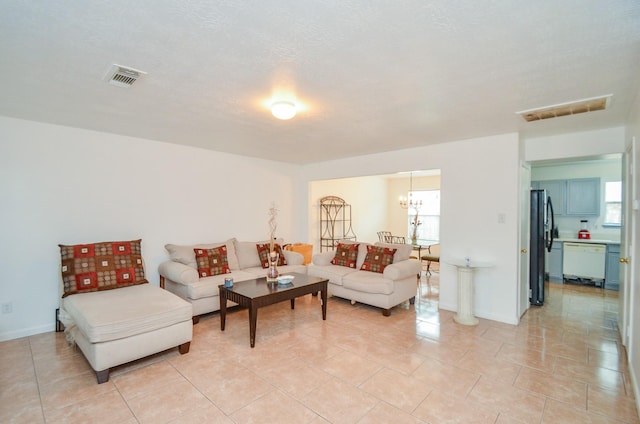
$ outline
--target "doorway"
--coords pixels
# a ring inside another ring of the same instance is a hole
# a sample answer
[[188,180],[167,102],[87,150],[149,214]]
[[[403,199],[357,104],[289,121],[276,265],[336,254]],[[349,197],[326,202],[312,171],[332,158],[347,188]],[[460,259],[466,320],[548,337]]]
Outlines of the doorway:
[[[315,181],[309,182],[309,242],[314,243],[314,252],[319,252],[320,227],[319,206],[319,199],[328,196],[338,196],[351,205],[351,224],[358,241],[373,243],[378,241],[378,232],[387,231],[395,236],[404,237],[406,243],[410,243],[411,227],[407,209],[400,206],[399,197],[407,197],[411,188],[415,191],[424,191],[441,190],[441,170],[433,170],[410,171],[388,174]],[[418,296],[423,296],[431,301],[439,298],[439,263],[433,261],[428,264],[425,260],[418,287]],[[432,253],[440,253],[439,243],[435,243],[431,248]],[[415,251],[416,259],[419,254]]]
[[[556,229],[556,235],[552,251],[546,253],[545,270],[549,282],[579,286],[586,289],[618,291],[620,284],[620,272],[619,260],[623,227],[621,213],[624,197],[620,189],[620,183],[623,172],[622,154],[606,155],[607,156],[536,162],[531,162],[531,188],[546,189],[554,205]],[[592,266],[584,266],[583,270],[567,259],[565,246],[571,247],[600,248],[605,256],[597,273]]]

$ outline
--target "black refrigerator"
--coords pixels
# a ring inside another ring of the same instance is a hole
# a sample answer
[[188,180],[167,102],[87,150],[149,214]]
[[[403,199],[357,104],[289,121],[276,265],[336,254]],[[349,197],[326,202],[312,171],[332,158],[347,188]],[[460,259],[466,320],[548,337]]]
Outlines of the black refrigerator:
[[530,252],[529,256],[530,266],[529,272],[530,300],[531,305],[542,306],[544,302],[545,260],[545,250],[550,252],[553,243],[555,224],[552,203],[545,190],[532,189],[530,196]]

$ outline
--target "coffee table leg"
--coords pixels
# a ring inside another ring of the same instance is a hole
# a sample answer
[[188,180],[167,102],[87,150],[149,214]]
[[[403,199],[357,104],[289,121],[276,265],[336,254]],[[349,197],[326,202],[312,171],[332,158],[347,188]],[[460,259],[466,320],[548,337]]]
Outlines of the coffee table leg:
[[325,287],[321,290],[321,294],[322,312],[323,320],[326,320],[327,302],[327,287],[325,284]]
[[295,298],[293,298],[289,301],[291,302],[291,309],[294,309],[295,305]]
[[250,333],[250,344],[251,348],[255,347],[256,330],[257,322],[257,313],[258,309],[256,305],[252,302],[249,308]]
[[219,291],[220,307],[221,332],[225,330],[226,316],[226,310],[227,300],[222,288],[221,287]]

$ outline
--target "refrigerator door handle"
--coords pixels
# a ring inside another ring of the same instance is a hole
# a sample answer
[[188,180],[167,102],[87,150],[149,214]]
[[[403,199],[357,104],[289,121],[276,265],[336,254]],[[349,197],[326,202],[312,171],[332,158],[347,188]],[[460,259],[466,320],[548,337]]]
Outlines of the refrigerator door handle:
[[554,230],[555,226],[554,213],[552,202],[550,197],[548,197],[547,200],[547,204],[548,212],[550,215],[551,227],[550,225],[549,234],[550,234],[548,244],[546,247],[548,252],[551,252],[553,244],[554,238]]

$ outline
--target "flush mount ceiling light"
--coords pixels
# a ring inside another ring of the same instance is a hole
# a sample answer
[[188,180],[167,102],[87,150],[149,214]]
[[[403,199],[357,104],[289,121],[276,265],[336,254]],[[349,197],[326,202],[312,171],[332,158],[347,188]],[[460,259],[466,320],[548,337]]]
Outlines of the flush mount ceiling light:
[[278,119],[284,120],[288,120],[292,118],[296,115],[297,110],[295,104],[289,101],[278,101],[271,104],[271,109],[272,115]]

